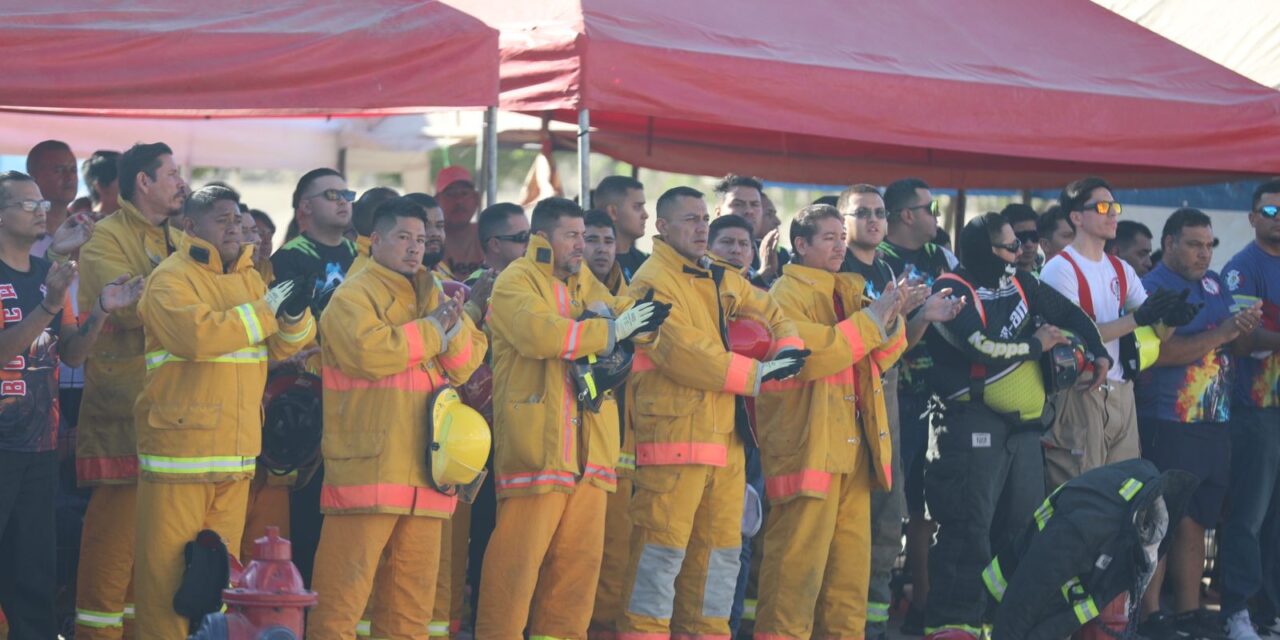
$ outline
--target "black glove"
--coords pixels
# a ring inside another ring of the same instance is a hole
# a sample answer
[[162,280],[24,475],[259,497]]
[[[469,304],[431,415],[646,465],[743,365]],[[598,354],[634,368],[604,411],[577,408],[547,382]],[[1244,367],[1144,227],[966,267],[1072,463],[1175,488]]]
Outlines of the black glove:
[[1163,324],[1170,327],[1179,327],[1184,326],[1192,322],[1199,312],[1204,307],[1204,303],[1188,303],[1187,300],[1190,292],[1188,289],[1184,289],[1176,300],[1177,304],[1173,305],[1165,314],[1162,318]]
[[295,285],[289,296],[280,308],[280,313],[285,316],[292,318],[300,317],[311,305],[313,297],[312,287],[308,286],[305,279],[295,280]]
[[762,382],[781,380],[795,376],[803,369],[805,359],[812,353],[807,349],[786,349],[779,353],[771,360],[761,363]]
[[1150,294],[1133,314],[1137,326],[1149,326],[1160,320],[1178,304],[1177,294],[1172,291],[1161,288],[1154,293]]

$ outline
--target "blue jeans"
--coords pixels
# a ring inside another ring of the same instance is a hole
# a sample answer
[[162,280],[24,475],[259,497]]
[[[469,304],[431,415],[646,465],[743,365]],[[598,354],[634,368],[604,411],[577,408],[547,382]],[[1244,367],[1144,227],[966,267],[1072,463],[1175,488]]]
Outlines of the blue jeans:
[[[741,623],[751,567],[752,549],[752,537],[743,536],[740,557],[740,570],[737,580],[734,599],[730,615],[730,638],[736,637]],[[746,480],[748,484],[755,488],[763,500],[765,494],[764,477],[759,449],[748,444],[745,448],[746,456]]]
[[1269,515],[1273,517],[1280,513],[1280,409],[1261,409],[1245,406],[1235,406],[1232,411],[1230,430],[1231,444],[1230,513],[1223,528],[1221,552],[1218,559],[1223,584],[1222,611],[1224,617],[1245,609],[1249,598],[1267,586],[1265,580],[1274,577],[1274,566],[1278,543],[1277,536],[1263,527]]

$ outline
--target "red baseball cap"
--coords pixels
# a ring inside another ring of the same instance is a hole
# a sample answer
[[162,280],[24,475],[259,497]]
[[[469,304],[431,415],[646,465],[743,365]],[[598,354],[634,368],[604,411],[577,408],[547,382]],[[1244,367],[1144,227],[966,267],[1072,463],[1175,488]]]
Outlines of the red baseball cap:
[[454,165],[442,169],[437,175],[435,185],[435,191],[437,195],[456,182],[466,182],[474,186],[474,182],[470,172],[462,166]]

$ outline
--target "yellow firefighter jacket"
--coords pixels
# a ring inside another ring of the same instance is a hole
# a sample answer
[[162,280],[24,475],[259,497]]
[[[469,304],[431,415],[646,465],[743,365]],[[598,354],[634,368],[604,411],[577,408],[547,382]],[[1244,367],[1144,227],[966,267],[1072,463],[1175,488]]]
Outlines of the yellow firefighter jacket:
[[[903,321],[890,322],[893,332],[887,336],[879,320],[863,309],[870,301],[863,297],[864,279],[856,274],[834,273],[789,263],[771,290],[772,297],[795,324],[811,353],[800,375],[790,379],[765,383],[756,405],[760,428],[760,446],[768,498],[776,504],[798,496],[825,497],[833,475],[869,471],[856,469],[861,447],[866,446],[873,464],[871,472],[882,490],[891,487],[891,445],[880,374],[895,362],[907,345]],[[838,294],[845,312],[838,315],[834,301]]]
[[686,259],[659,238],[654,238],[654,252],[635,274],[629,289],[631,297],[641,299],[652,289],[655,299],[674,305],[662,329],[662,339],[638,351],[626,397],[634,427],[637,465],[698,464],[724,467],[735,428],[735,396],[757,396],[760,386],[759,362],[728,351],[727,323],[738,316],[756,319],[769,329],[774,341],[772,354],[786,347],[803,348],[793,323],[786,318],[767,293],[752,286],[746,279],[703,258],[697,264]]
[[457,501],[432,489],[425,461],[428,448],[428,401],[441,387],[464,384],[482,361],[488,345],[484,335],[464,316],[447,336],[438,323],[425,317],[439,305],[440,283],[425,267],[410,278],[372,260],[337,288],[321,318],[323,364],[324,424],[322,444],[325,472],[320,504],[324,513],[386,513],[449,517]]
[[215,482],[251,478],[261,446],[262,411],[261,400],[266,381],[268,357],[284,358],[297,351],[315,335],[315,324],[308,311],[295,324],[280,326],[263,298],[267,288],[253,262],[253,246],[243,247],[235,262],[225,271],[217,250],[200,238],[188,237],[184,249],[163,261],[149,277],[137,309],[146,333],[146,381],[135,407],[138,445],[137,456],[143,478],[169,482]]
[[[85,366],[85,385],[77,437],[77,476],[81,486],[135,483],[138,471],[134,418],[134,404],[142,390],[145,376],[143,327],[135,305],[114,311],[107,319],[99,337],[92,347]],[[91,310],[105,286],[121,275],[146,276],[182,243],[185,234],[164,224],[158,226],[147,221],[131,202],[121,199],[119,210],[97,224],[93,236],[80,250],[79,309]]]
[[616,489],[616,469],[619,452],[618,408],[611,396],[602,404],[599,413],[589,415],[584,426],[570,367],[572,361],[584,356],[608,354],[615,346],[614,322],[603,318],[576,320],[590,307],[604,306],[616,317],[634,304],[630,298],[613,296],[585,267],[563,282],[553,276],[554,257],[549,243],[539,236],[531,237],[526,255],[509,265],[495,280],[487,322],[493,343],[495,459],[496,488],[500,497],[545,493],[553,491],[572,492],[580,477],[608,491]]

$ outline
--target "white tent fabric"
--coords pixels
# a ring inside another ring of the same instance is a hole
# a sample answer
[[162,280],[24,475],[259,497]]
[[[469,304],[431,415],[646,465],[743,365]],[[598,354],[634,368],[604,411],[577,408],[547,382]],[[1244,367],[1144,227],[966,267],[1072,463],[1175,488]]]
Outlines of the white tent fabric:
[[368,171],[387,172],[411,171],[426,168],[426,152],[438,146],[436,138],[424,135],[425,115],[330,119],[292,118],[260,118],[196,120],[81,117],[0,112],[0,154],[22,156],[38,141],[54,137],[68,142],[81,159],[97,149],[124,149],[137,142],[165,141],[173,148],[183,166],[236,167],[249,169],[306,171],[317,166],[335,166],[341,149],[348,150],[347,167]]
[[1092,0],[1098,4],[1194,52],[1266,86],[1280,90],[1280,2],[1267,0]]

